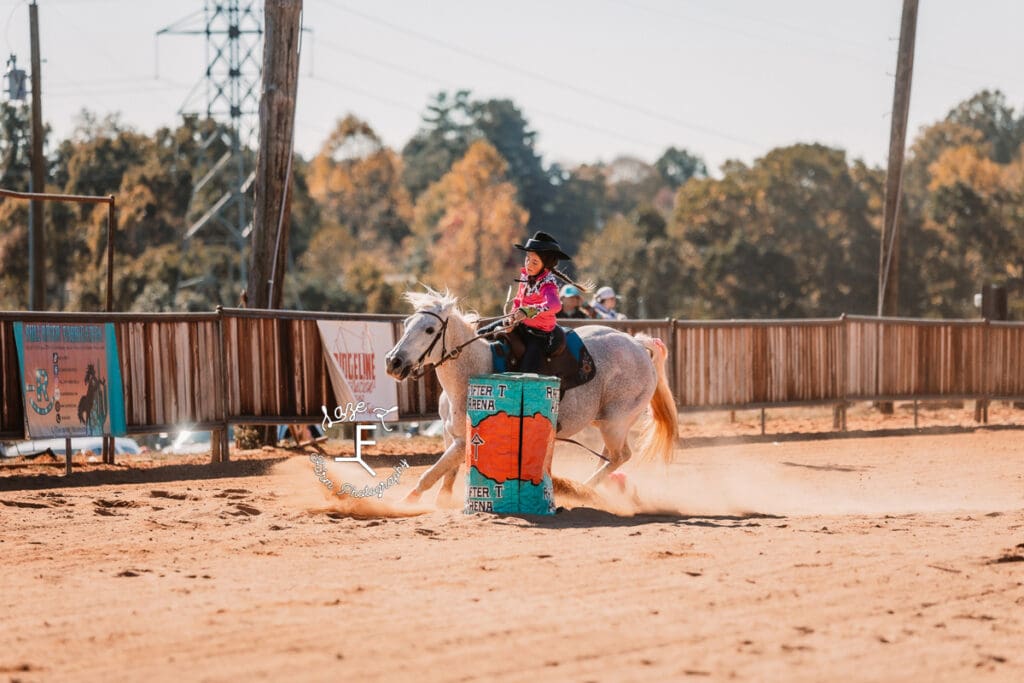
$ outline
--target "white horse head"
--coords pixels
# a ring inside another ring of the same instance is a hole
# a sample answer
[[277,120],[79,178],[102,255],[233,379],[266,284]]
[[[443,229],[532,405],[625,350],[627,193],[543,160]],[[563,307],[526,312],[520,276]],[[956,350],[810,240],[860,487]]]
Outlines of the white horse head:
[[400,381],[410,376],[419,377],[432,366],[438,366],[444,362],[446,354],[465,339],[463,329],[471,324],[457,308],[458,299],[446,291],[442,293],[428,288],[425,292],[406,292],[405,297],[414,307],[414,313],[405,319],[403,335],[392,350],[384,357],[387,374]]

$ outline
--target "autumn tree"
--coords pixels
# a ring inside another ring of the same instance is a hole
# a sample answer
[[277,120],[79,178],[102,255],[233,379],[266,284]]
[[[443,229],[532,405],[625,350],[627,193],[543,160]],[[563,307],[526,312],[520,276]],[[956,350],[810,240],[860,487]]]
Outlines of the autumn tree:
[[999,92],[983,91],[953,107],[946,119],[925,128],[911,146],[904,186],[905,206],[902,218],[902,252],[912,267],[901,268],[900,307],[912,315],[937,315],[947,317],[974,317],[973,296],[986,283],[1006,284],[1012,292],[1022,290],[1014,261],[1020,259],[1020,184],[1012,178],[1019,172],[1022,120]]
[[[318,225],[305,242],[309,245],[297,262],[299,267],[293,278],[297,304],[316,310],[341,310],[379,312],[400,311],[401,251],[412,217],[412,206],[407,189],[402,184],[402,160],[394,151],[386,147],[367,123],[350,115],[341,120],[308,166],[308,188],[317,209]],[[359,258],[352,258],[357,249]]]
[[454,94],[440,93],[428,104],[421,128],[403,149],[403,180],[415,200],[433,182],[441,178],[475,141],[484,140],[495,148],[508,165],[505,178],[517,188],[516,201],[529,213],[528,231],[544,230],[556,236],[566,249],[573,251],[604,219],[604,210],[588,204],[594,197],[586,179],[577,179],[574,171],[565,169],[557,164],[546,165],[537,148],[537,134],[524,114],[513,101],[506,99],[473,100],[468,91],[458,91]]
[[350,114],[340,121],[310,163],[308,180],[310,193],[319,205],[321,219],[327,223],[343,226],[362,247],[396,247],[409,233],[412,207],[408,192],[401,182],[402,168],[401,158],[392,150],[387,148],[369,125]]
[[1019,156],[1010,164],[1000,164],[987,157],[978,147],[967,145],[948,149],[929,167],[931,181],[929,188],[932,198],[925,219],[930,229],[938,235],[945,250],[944,259],[953,275],[945,282],[930,283],[936,306],[943,314],[971,318],[978,313],[973,307],[973,295],[986,283],[1006,285],[1013,291],[1020,291],[1024,278],[1024,194],[1024,164]]
[[508,286],[517,278],[521,255],[511,245],[526,235],[527,212],[516,202],[516,187],[506,179],[507,164],[494,147],[485,141],[477,141],[470,146],[465,156],[454,164],[451,170],[422,194],[416,204],[411,248],[414,255],[419,252],[423,267],[422,280],[436,288],[448,288],[481,312],[493,313],[500,310]]

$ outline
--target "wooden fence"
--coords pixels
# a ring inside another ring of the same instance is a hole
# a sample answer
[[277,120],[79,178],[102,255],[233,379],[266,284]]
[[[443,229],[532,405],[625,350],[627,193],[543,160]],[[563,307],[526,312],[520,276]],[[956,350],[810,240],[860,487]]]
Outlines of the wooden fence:
[[[843,404],[848,401],[945,398],[1024,399],[1024,324],[977,321],[921,320],[844,317],[824,320],[717,321],[630,320],[601,323],[633,333],[641,332],[662,338],[669,348],[669,381],[681,410],[717,410],[813,404]],[[114,323],[124,384],[127,425],[129,433],[163,432],[184,424],[199,429],[221,429],[228,423],[320,423],[322,407],[334,402],[316,320],[390,320],[399,336],[402,316],[221,309],[214,313],[160,314],[0,313],[0,439],[22,439],[24,432],[22,390],[13,333],[13,322]],[[421,379],[398,384],[399,415],[406,420],[435,417],[440,389],[432,372]],[[575,326],[593,321],[572,321]]]

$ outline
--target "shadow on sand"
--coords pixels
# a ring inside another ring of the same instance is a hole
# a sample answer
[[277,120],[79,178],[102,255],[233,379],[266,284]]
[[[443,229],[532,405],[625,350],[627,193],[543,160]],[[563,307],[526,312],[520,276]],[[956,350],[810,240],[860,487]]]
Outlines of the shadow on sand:
[[510,514],[495,518],[493,524],[522,526],[521,522],[527,522],[531,527],[548,529],[637,527],[653,524],[667,524],[678,526],[722,527],[752,527],[761,526],[760,520],[785,519],[785,517],[754,512],[750,512],[733,515],[699,515],[675,513],[643,513],[630,516],[621,516],[607,511],[585,507],[571,509],[559,508],[555,515],[520,515]]
[[267,474],[273,466],[286,459],[282,457],[253,460],[230,461],[225,463],[208,463],[176,464],[145,468],[129,467],[118,469],[77,470],[67,477],[63,475],[63,462],[54,466],[61,468],[61,474],[35,474],[15,475],[0,477],[0,492],[26,490],[85,487],[119,484],[143,484],[258,476]]
[[916,428],[901,428],[839,431],[770,433],[763,435],[713,436],[705,437],[684,437],[677,440],[677,446],[684,448],[694,448],[726,445],[825,440],[886,437],[897,436],[970,434],[979,431],[1024,430],[1024,425],[1002,425],[980,424],[972,427],[954,426],[939,426]]

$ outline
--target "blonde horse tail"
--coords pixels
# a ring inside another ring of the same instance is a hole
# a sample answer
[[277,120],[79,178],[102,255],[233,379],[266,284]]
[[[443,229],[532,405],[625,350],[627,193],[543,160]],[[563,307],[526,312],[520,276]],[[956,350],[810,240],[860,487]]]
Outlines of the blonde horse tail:
[[678,433],[678,415],[675,401],[666,376],[666,363],[668,352],[666,346],[660,339],[638,333],[635,337],[650,353],[657,376],[657,385],[650,404],[651,408],[650,419],[644,430],[643,436],[639,444],[639,461],[644,462],[660,461],[667,464],[671,461]]

